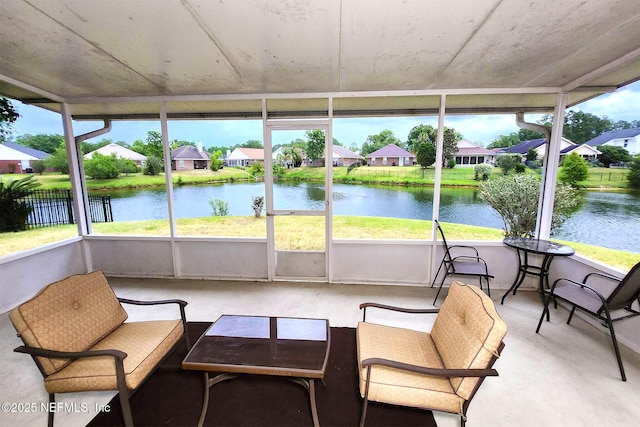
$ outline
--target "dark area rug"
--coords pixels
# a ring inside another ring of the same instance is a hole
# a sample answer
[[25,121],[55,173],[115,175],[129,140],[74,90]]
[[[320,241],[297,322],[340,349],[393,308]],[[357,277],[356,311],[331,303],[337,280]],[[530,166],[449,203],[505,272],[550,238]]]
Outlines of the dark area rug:
[[[210,389],[210,401],[205,422],[205,426],[313,426],[308,392],[301,386],[283,378],[256,376],[244,376],[217,384]],[[135,426],[196,426],[200,415],[204,393],[204,374],[200,372],[184,371],[179,368],[187,350],[183,346],[176,350],[130,399]],[[320,426],[358,426],[362,403],[358,390],[355,328],[331,328],[331,341],[330,358],[325,376],[325,385],[316,381],[316,397]],[[432,412],[375,403],[369,403],[366,426],[436,426]],[[88,425],[92,427],[105,426],[123,426],[118,395],[109,404],[111,410],[97,415]],[[210,323],[190,322],[187,328],[193,344]]]

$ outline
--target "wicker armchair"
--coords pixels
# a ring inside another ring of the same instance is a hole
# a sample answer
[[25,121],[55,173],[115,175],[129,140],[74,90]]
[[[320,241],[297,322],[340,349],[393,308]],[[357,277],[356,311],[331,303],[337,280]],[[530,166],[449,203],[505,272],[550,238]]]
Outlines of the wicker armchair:
[[[55,402],[55,393],[112,390],[118,390],[125,426],[133,425],[128,396],[145,381],[179,341],[183,336],[189,348],[184,307],[186,302],[179,300],[144,302],[116,298],[103,273],[98,271],[89,274],[72,276],[47,286],[34,297],[9,312],[11,320],[24,344],[14,350],[31,355],[44,378],[44,383],[51,403]],[[181,319],[137,322],[125,322],[128,316],[121,303],[148,305],[161,304],[178,304]],[[49,413],[49,426],[53,427],[54,411]]]

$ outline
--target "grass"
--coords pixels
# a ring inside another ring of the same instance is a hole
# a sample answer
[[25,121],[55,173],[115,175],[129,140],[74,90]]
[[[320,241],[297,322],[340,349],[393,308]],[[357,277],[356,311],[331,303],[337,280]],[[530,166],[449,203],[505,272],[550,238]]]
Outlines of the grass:
[[[379,167],[362,166],[347,173],[347,167],[333,167],[333,181],[341,183],[416,186],[433,186],[435,181],[435,168],[428,168],[423,172],[419,166],[397,167],[385,166]],[[208,170],[172,171],[172,181],[174,185],[192,185],[253,180],[257,179],[245,169],[237,168],[225,168],[215,172]],[[109,180],[99,180],[87,179],[87,187],[91,190],[128,189],[165,186],[165,175],[151,176],[136,173]],[[626,178],[629,170],[621,168],[589,168],[588,179],[577,184],[583,189],[606,189],[615,190],[629,188]],[[442,186],[464,186],[477,187],[480,183],[474,179],[474,167],[457,167],[442,170]],[[289,170],[279,179],[295,181],[308,181],[323,182],[325,177],[324,168],[314,168],[302,167]],[[37,181],[41,183],[41,189],[71,188],[69,175],[52,174],[36,175]],[[1,179],[18,179],[25,176],[20,174],[6,174]],[[502,176],[500,168],[495,168],[489,179],[495,179]],[[529,168],[528,173],[537,173]]]
[[[333,220],[333,239],[389,239],[430,240],[431,232],[431,221],[375,217],[335,216]],[[266,219],[249,217],[212,217],[177,219],[177,235],[184,236],[251,237],[266,238]],[[324,229],[324,217],[284,217],[275,217],[276,243],[276,250],[325,250]],[[0,257],[77,236],[77,229],[75,225],[62,226],[34,229],[20,232],[0,234]],[[169,224],[167,220],[151,220],[92,224],[93,233],[110,235],[169,236]],[[639,254],[568,241],[559,241],[574,248],[578,254],[623,271],[628,270],[640,260]],[[503,236],[502,230],[451,223],[443,223],[448,240],[502,241]]]

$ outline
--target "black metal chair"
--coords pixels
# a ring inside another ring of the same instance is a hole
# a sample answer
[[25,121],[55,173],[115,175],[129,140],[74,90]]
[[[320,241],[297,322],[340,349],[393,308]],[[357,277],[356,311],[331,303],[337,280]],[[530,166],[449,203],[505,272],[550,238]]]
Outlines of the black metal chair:
[[[571,321],[576,309],[595,317],[606,323],[610,333],[622,380],[627,381],[614,329],[613,323],[617,321],[640,315],[640,311],[631,308],[634,302],[640,303],[640,263],[637,263],[628,273],[625,277],[621,279],[607,274],[596,272],[587,274],[581,283],[565,278],[557,279],[553,284],[550,290],[545,291],[545,305],[535,333],[539,332],[544,316],[549,313],[549,301],[558,299],[572,305],[572,308],[566,324]],[[590,279],[595,280],[595,278],[602,278],[604,282],[618,282],[617,286],[608,292],[596,289],[593,285],[586,285]],[[619,316],[612,318],[612,312],[621,310],[625,311]]]
[[[438,275],[444,266],[444,275],[441,282],[433,303],[435,305],[445,280],[447,276],[453,275],[458,276],[473,276],[478,277],[481,290],[482,288],[482,278],[486,280],[488,296],[490,294],[489,279],[495,277],[489,271],[485,260],[480,257],[477,249],[473,246],[459,245],[448,246],[444,233],[438,221],[434,220],[442,239],[445,253],[432,282],[431,287],[435,285]],[[451,251],[456,252],[465,251],[473,255],[463,255],[453,256]]]

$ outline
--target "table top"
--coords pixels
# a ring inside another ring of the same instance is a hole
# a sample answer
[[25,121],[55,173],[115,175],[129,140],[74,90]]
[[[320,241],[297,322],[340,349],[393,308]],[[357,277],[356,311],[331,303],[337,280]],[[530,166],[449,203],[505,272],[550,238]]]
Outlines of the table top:
[[507,237],[503,239],[503,243],[508,246],[521,250],[533,253],[557,256],[569,256],[575,253],[574,249],[568,246],[546,240],[541,239],[517,237]]
[[330,330],[329,321],[325,319],[313,319],[253,316],[223,315],[207,329],[195,344],[182,362],[183,369],[217,372],[255,374],[311,378],[323,378],[326,367],[330,345]]

